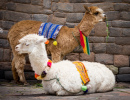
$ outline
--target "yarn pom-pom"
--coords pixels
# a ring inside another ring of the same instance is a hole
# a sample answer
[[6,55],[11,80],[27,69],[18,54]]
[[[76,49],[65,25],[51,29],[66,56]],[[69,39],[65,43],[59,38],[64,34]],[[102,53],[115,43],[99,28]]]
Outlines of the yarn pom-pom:
[[57,46],[57,41],[55,41],[54,40],[53,45]]
[[87,86],[82,86],[82,91],[86,91],[87,90]]
[[51,62],[47,62],[47,66],[51,67],[52,63]]
[[48,39],[45,43],[45,44],[49,44],[49,40]]

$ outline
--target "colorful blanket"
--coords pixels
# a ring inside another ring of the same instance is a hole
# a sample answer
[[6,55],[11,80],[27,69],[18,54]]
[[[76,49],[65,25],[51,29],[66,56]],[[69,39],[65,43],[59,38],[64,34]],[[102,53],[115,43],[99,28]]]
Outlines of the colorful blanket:
[[78,61],[74,61],[76,62],[73,62],[73,65],[74,63],[77,69],[80,74],[80,76],[82,80],[82,84],[86,85],[90,80],[88,75],[87,72],[87,71],[83,63]]
[[49,22],[50,23],[42,23],[39,29],[39,33],[37,33],[41,36],[43,36],[48,39],[53,38],[51,39],[56,39],[57,36],[60,30],[63,25],[61,25],[53,24]]

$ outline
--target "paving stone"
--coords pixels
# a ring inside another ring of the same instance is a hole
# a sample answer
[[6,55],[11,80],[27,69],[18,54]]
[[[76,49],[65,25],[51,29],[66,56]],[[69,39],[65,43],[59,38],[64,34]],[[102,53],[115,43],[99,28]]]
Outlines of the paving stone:
[[5,14],[5,18],[4,16],[5,20],[15,21],[18,22],[16,21],[27,20],[31,20],[31,15],[23,13],[10,11],[6,11]]
[[125,3],[115,3],[114,5],[114,9],[118,11],[130,11],[130,5]]
[[120,15],[119,11],[107,11],[109,12],[105,12],[106,16],[107,16],[107,20],[110,21],[115,20],[119,20],[120,19]]
[[122,34],[122,28],[109,27],[111,28],[109,28],[110,36],[115,37],[120,37]]
[[47,9],[51,8],[51,0],[43,0],[43,7],[45,8],[49,8]]
[[122,12],[120,13],[121,17],[122,20],[126,20],[129,21],[130,19],[130,12]]
[[124,48],[120,45],[118,45],[114,43],[108,43],[106,46],[106,52],[110,54],[118,54],[122,53],[122,48]]
[[70,53],[66,55],[66,59],[71,61],[75,61],[79,60],[79,53]]
[[87,0],[69,0],[70,3],[87,3]]
[[106,51],[106,43],[94,43],[93,46],[93,52],[98,53],[105,53]]
[[7,10],[12,10],[13,12],[16,8],[16,7],[15,3],[11,2],[8,2],[6,5]]
[[10,47],[8,41],[5,39],[0,39],[0,47],[5,48],[9,48]]
[[129,21],[123,21],[119,20],[121,21],[117,20],[119,21],[113,21],[111,22],[113,27],[128,28],[130,27],[130,25]]
[[130,37],[130,28],[123,28],[122,36],[125,36],[128,37],[126,36]]
[[66,21],[72,23],[78,23],[82,20],[83,16],[83,13],[68,13],[67,16]]
[[36,5],[43,5],[43,0],[31,0],[31,4]]
[[114,55],[114,65],[117,67],[122,67],[129,66],[129,57],[125,55]]
[[123,47],[122,54],[129,55],[130,55],[130,45],[124,45]]
[[8,62],[11,61],[11,53],[10,49],[4,49],[4,52],[3,61],[7,62],[6,61]]
[[120,75],[116,75],[116,78],[117,82],[130,82],[130,74],[118,74]]
[[106,65],[113,73],[114,75],[118,74],[118,68],[113,65]]
[[41,6],[35,5],[21,4],[16,4],[16,11],[28,13],[31,13],[36,14],[37,13],[38,14],[43,12],[43,7]]
[[105,38],[103,37],[89,36],[89,42],[92,43],[103,43],[105,40]]
[[79,57],[80,61],[87,61],[94,62],[95,55],[92,51],[90,54],[91,55],[88,55],[84,53],[80,53]]
[[94,28],[95,34],[93,35],[98,36],[103,36],[101,37],[106,36],[107,36],[106,28],[107,30],[106,23],[105,22],[101,22],[97,24],[96,24]]
[[58,3],[58,11],[67,12],[73,12],[73,5],[70,3]]
[[33,14],[33,18],[31,19],[43,22],[47,22],[48,18],[48,15],[42,14]]
[[20,3],[27,3],[27,4],[31,3],[31,0],[12,0],[13,2]]
[[113,64],[113,57],[114,59],[113,55],[107,54],[95,54],[95,61],[98,62],[108,65],[106,64],[111,65]]
[[116,37],[115,39],[115,43],[121,45],[130,45],[130,41],[129,43],[130,38],[128,37]]
[[3,39],[7,39],[8,30],[7,32],[7,30],[3,30],[3,33],[0,33],[0,38]]
[[0,62],[0,70],[9,71],[11,71],[12,66],[11,68],[11,62]]
[[2,21],[2,25],[3,29],[8,30],[14,25],[14,22],[10,21]]
[[57,17],[65,18],[66,17],[66,13],[58,12],[54,12],[54,16]]
[[3,57],[4,53],[3,50],[4,52],[3,48],[0,48],[0,61],[3,61]]
[[119,74],[130,74],[130,67],[121,67],[123,68],[119,68]]

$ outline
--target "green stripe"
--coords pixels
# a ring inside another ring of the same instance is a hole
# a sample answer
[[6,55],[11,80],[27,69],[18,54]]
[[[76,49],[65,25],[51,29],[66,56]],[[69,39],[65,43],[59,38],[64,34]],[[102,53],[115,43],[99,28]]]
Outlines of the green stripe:
[[86,37],[86,42],[87,52],[89,56],[90,54],[90,50],[89,46],[88,37]]

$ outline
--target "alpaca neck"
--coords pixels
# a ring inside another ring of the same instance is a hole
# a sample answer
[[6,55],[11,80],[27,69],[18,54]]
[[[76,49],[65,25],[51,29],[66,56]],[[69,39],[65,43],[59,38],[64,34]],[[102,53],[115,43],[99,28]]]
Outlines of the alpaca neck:
[[45,69],[45,68],[47,65],[47,63],[49,59],[48,59],[46,51],[44,46],[46,46],[44,44],[40,44],[36,46],[36,48],[35,46],[33,50],[29,55],[30,62],[32,67],[33,71],[35,71],[35,73],[37,73],[38,75],[42,75],[41,74]]

